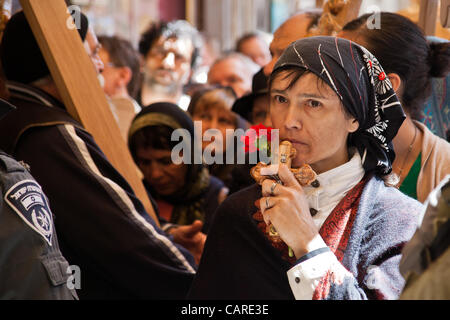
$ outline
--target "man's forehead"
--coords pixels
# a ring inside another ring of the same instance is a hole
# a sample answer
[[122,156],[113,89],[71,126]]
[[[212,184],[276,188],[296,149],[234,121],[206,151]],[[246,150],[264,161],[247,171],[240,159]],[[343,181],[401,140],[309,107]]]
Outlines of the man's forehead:
[[243,76],[241,75],[245,73],[246,68],[242,64],[242,62],[238,59],[234,57],[229,57],[217,63],[210,69],[210,73],[223,78],[231,76]]
[[293,42],[302,38],[306,37],[308,32],[308,27],[310,23],[311,19],[305,14],[304,14],[288,20],[274,33],[274,37],[270,47],[273,52],[277,50],[284,50]]
[[87,42],[92,51],[96,48],[100,48],[101,46],[101,45],[98,41],[97,37],[94,31],[90,26],[89,28],[85,38],[85,42]]
[[101,47],[100,46],[98,53],[101,59],[104,63],[110,61],[110,57],[109,53],[105,48]]
[[286,49],[289,45],[291,43],[296,40],[291,37],[279,37],[275,38],[274,36],[274,39],[271,44],[270,47],[270,49],[274,55],[279,54]]
[[264,40],[259,37],[255,36],[248,39],[241,44],[242,47],[245,47],[250,48],[254,46],[264,46],[265,43]]
[[[155,44],[155,46],[159,46],[162,47],[167,50],[171,49],[184,50],[192,50],[193,48],[193,44],[190,38],[186,37],[179,37],[173,36],[167,37],[163,35],[161,35],[158,40]],[[187,52],[189,51],[185,51],[183,52]]]

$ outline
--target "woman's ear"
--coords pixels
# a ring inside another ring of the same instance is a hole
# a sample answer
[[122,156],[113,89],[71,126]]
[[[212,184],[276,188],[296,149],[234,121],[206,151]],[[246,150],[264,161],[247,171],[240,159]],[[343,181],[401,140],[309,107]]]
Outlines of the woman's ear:
[[392,85],[393,89],[398,96],[399,92],[399,91],[402,84],[402,81],[399,75],[395,73],[389,73],[387,75]]
[[357,130],[359,127],[359,123],[355,118],[351,118],[350,120],[348,129],[349,133],[353,133],[353,132],[357,131]]

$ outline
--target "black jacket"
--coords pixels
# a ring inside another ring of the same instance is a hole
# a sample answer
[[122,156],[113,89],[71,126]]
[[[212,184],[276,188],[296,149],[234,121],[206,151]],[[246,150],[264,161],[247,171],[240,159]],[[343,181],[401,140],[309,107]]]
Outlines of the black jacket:
[[58,233],[61,250],[71,265],[79,265],[81,272],[81,289],[77,292],[81,299],[121,299],[125,298],[164,299],[181,299],[185,297],[195,273],[195,262],[187,250],[175,244],[151,219],[127,182],[108,161],[89,133],[78,123],[69,116],[62,105],[43,92],[27,86],[16,84],[8,84],[12,95],[11,101],[18,109],[4,117],[0,122],[0,146],[4,148],[17,159],[26,162],[31,168],[31,173],[43,188],[49,199]]

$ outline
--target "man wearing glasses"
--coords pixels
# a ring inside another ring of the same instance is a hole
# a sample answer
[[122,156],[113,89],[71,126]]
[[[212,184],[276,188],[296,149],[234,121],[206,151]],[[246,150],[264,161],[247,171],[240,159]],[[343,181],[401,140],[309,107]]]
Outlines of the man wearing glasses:
[[189,82],[192,72],[199,60],[199,53],[202,42],[201,38],[197,30],[185,20],[177,20],[167,23],[163,23],[152,24],[142,35],[139,45],[139,50],[143,58],[143,83],[138,97],[138,101],[142,106],[146,106],[152,103],[160,101],[172,102],[186,110],[190,100],[188,96],[183,94],[183,87]]

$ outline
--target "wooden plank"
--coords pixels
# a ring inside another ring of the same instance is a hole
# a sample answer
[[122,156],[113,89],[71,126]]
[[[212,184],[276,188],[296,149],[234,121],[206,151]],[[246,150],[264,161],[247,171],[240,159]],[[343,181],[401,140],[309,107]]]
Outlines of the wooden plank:
[[450,28],[450,0],[441,0],[440,16],[440,20],[442,27],[446,28]]
[[103,91],[97,79],[96,71],[90,58],[86,52],[82,42],[76,29],[67,27],[71,18],[64,0],[20,0],[23,10],[38,43],[67,110],[73,118],[77,119],[92,135],[97,143],[113,166],[121,173],[131,186],[149,214],[154,219],[155,223],[159,225],[155,212],[148,197],[145,189],[138,175],[130,153],[121,135],[117,124],[113,116]]
[[422,29],[425,34],[430,36],[435,35],[436,31],[436,24],[439,4],[439,0],[421,0],[420,4],[419,19],[418,24]]
[[197,26],[197,17],[196,19],[197,11],[197,0],[185,0],[185,6],[186,10],[185,19],[194,26]]

